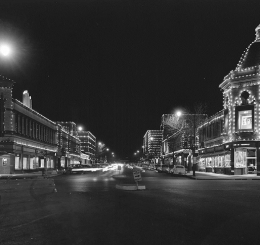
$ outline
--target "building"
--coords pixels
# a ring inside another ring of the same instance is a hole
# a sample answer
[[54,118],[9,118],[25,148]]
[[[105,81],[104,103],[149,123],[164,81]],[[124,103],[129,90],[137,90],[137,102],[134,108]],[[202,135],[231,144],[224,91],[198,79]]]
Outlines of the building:
[[79,164],[82,162],[80,140],[78,136],[76,124],[73,122],[64,122],[60,121],[55,123],[57,123],[57,147],[58,145],[57,153],[58,159],[57,164],[58,168],[63,167],[61,168],[66,168],[70,165]]
[[23,173],[49,169],[55,169],[57,154],[57,123],[54,122],[45,117],[31,108],[32,104],[28,91],[24,91],[24,95],[23,103],[13,98],[12,97],[12,90],[15,82],[3,76],[0,76],[0,174],[4,174]]
[[81,152],[82,152],[88,156],[86,160],[85,164],[91,164],[95,163],[96,149],[96,137],[89,131],[78,131],[78,135],[81,143]]
[[248,47],[244,52],[235,69],[230,72],[219,86],[223,93],[223,110],[210,118],[199,127],[199,149],[198,170],[218,173],[243,175],[244,174],[255,174],[260,175],[260,84],[260,24],[256,29],[256,38]]
[[160,163],[159,162],[160,154],[161,150],[162,136],[163,131],[161,130],[147,130],[143,138],[143,155],[145,156],[145,160],[150,162],[150,161],[154,164]]
[[82,159],[80,148],[80,141],[77,134],[76,125],[74,122],[54,122],[32,109],[32,101],[28,91],[24,91],[23,96],[23,103],[12,97],[12,90],[15,82],[0,75],[0,174],[6,174],[25,173],[41,171],[52,171],[62,167],[65,168],[72,164],[80,163]]
[[180,117],[175,114],[163,114],[161,120],[161,129],[163,132],[163,138],[162,142],[161,155],[163,163],[169,165],[182,165],[191,170],[192,164],[193,149],[197,155],[198,143],[198,135],[197,126],[207,118],[207,114],[182,114]]

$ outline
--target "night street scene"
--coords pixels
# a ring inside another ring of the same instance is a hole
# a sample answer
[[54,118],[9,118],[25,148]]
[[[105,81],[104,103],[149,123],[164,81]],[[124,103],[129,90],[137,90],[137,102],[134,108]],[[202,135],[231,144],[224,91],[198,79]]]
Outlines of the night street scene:
[[260,20],[259,15],[260,1],[236,0],[41,0],[1,0],[0,5],[0,245],[36,244],[91,245],[164,245],[168,244],[187,245],[250,245],[259,244],[258,231],[260,223]]

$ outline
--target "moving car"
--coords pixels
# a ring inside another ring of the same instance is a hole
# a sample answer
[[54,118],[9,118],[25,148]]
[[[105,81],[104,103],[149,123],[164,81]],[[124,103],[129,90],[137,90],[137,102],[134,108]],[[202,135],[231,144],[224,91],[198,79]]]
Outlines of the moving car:
[[94,168],[87,165],[84,166],[80,164],[75,164],[77,165],[70,165],[68,168],[67,173],[69,174],[78,173],[83,174],[87,172],[93,172],[103,169],[101,168]]
[[186,170],[184,166],[182,165],[174,165],[173,169],[172,170],[172,174],[181,174],[185,175],[186,174]]

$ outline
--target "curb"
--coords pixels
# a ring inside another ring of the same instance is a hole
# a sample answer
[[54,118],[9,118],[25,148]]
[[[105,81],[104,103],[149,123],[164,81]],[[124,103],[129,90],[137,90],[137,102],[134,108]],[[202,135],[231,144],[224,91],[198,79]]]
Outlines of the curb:
[[216,178],[218,177],[214,178],[214,177],[212,178],[204,177],[188,176],[186,175],[185,177],[190,179],[199,180],[260,180],[260,178]]
[[128,177],[125,175],[112,175],[112,178],[117,179],[125,179]]
[[116,187],[116,189],[125,190],[144,190],[147,188],[143,185],[139,185],[137,189],[137,186],[133,184],[130,184],[126,185],[128,184],[121,185],[117,184]]
[[36,174],[26,175],[28,174],[21,175],[17,175],[13,174],[15,175],[0,175],[0,180],[5,179],[35,179],[50,178],[55,177],[60,175],[62,174],[48,175]]

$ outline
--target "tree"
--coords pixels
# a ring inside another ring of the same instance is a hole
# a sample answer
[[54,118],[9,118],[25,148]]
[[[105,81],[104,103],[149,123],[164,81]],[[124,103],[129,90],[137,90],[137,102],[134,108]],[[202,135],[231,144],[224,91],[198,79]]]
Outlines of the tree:
[[207,108],[206,104],[199,103],[195,105],[192,111],[188,109],[184,109],[181,116],[177,116],[176,114],[166,114],[163,122],[164,138],[165,140],[166,138],[170,153],[177,150],[182,148],[186,148],[191,149],[196,147],[197,143],[197,129],[200,124],[204,122],[207,117],[205,113]]

